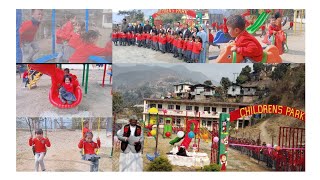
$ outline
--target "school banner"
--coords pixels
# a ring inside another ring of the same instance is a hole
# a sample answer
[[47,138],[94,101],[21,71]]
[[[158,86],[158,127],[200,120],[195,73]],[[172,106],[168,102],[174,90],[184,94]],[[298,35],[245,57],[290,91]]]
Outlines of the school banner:
[[196,12],[194,10],[178,9],[160,9],[160,10],[152,15],[153,19],[155,19],[158,15],[167,14],[184,14],[190,16],[194,18],[196,18]]
[[243,117],[248,116],[255,114],[279,114],[288,116],[296,118],[300,120],[305,121],[305,112],[295,108],[285,106],[277,105],[270,105],[266,104],[268,105],[257,105],[244,107],[231,112],[230,113],[230,122],[231,122]]

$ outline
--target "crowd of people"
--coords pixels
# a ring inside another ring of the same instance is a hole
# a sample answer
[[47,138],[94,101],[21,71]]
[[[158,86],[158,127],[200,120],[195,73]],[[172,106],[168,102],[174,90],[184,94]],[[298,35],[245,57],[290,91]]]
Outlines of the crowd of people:
[[203,24],[197,24],[191,28],[187,23],[182,24],[179,22],[174,23],[174,28],[169,24],[165,25],[151,26],[148,20],[143,24],[138,20],[135,25],[128,23],[124,18],[120,28],[114,28],[112,35],[112,40],[115,46],[136,46],[154,50],[163,53],[172,53],[174,57],[189,63],[206,63],[206,53],[208,42],[208,38],[206,30],[206,26]]

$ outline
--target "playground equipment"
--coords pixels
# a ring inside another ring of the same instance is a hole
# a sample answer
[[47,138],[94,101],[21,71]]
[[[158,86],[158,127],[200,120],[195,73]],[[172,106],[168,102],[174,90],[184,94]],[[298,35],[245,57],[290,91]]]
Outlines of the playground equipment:
[[82,99],[82,91],[79,83],[77,79],[77,76],[73,75],[72,76],[72,83],[74,87],[74,94],[77,99],[76,101],[71,104],[66,104],[62,103],[59,97],[59,89],[61,84],[62,84],[64,77],[64,72],[61,68],[57,68],[55,64],[28,64],[29,68],[33,69],[47,75],[51,77],[51,80],[52,84],[49,93],[49,99],[51,104],[59,108],[65,109],[72,108],[73,108],[80,104],[80,103]]
[[248,29],[246,29],[248,33],[253,34],[261,27],[269,17],[270,14],[269,13],[264,11],[264,12],[261,13],[255,22],[255,23],[248,27],[246,28]]
[[156,124],[156,131],[155,133],[153,129],[151,132],[151,135],[155,137],[156,143],[154,154],[155,155],[151,155],[147,153],[146,152],[146,156],[149,161],[153,161],[156,157],[160,156],[160,153],[158,151],[158,145],[159,129],[159,119],[158,110],[155,108],[150,108],[149,113],[149,123],[150,121],[150,114],[156,112],[157,112],[156,115],[156,120],[155,118]]
[[231,40],[232,40],[231,36],[230,35],[226,35],[223,31],[219,30],[216,34],[214,40],[213,44],[214,43],[215,44],[222,43],[226,43],[230,41]]
[[163,129],[163,138],[168,137],[166,138],[171,138],[172,132],[172,118],[168,117],[164,119],[164,124],[165,122]]
[[[230,42],[223,50],[222,49],[219,56],[217,57],[216,62],[219,63],[241,63],[244,59],[245,58],[241,55],[231,51],[231,48],[236,45],[235,44],[234,42]],[[264,49],[262,63],[282,63],[282,59],[280,56],[280,55],[279,51],[277,47],[273,45],[269,45],[265,50]]]
[[[96,137],[100,137],[100,128],[101,120],[99,116],[98,120],[97,129],[98,136]],[[81,131],[83,135],[84,129],[84,120],[82,117],[81,122]],[[85,154],[84,151],[84,146],[83,144],[82,153],[82,160],[86,159],[84,157]],[[95,152],[96,152],[96,155],[98,155],[100,151],[100,147],[98,145],[98,147]]]
[[280,32],[279,30],[276,34],[272,35],[272,41],[270,42],[268,33],[267,36],[266,34],[262,42],[268,45],[273,45],[277,47],[279,51],[279,55],[282,55],[283,53],[287,53],[289,50],[287,43],[287,33],[282,30]]
[[300,24],[299,29],[300,33],[301,32],[305,29],[303,29],[303,23],[305,22],[303,22],[305,18],[305,10],[303,9],[297,9],[295,10],[294,11],[294,33],[298,32],[297,31],[297,27],[299,23]]
[[[32,129],[32,125],[35,133],[36,132],[36,128],[37,130],[35,123],[35,121],[31,120],[30,122],[30,120],[27,116],[26,118],[26,122],[29,128],[30,135],[33,136]],[[44,130],[45,134],[45,138],[47,138],[47,118],[44,118],[44,123],[45,129],[44,128],[45,132]],[[32,144],[32,150],[34,156],[35,154],[35,146],[36,145]],[[45,156],[47,152],[47,150],[46,145],[45,147]]]
[[[34,59],[34,63],[45,63],[56,58],[57,58],[58,54],[55,47],[56,43],[56,30],[55,32],[56,24],[56,16],[55,9],[52,9],[51,24],[51,32],[52,30],[51,37],[51,43],[52,41],[51,48],[51,53],[50,55],[46,55],[35,60]],[[22,53],[20,47],[20,40],[19,29],[22,23],[22,10],[17,8],[16,13],[16,60],[17,64],[22,62]],[[111,63],[111,61],[105,59],[98,56],[90,56],[88,59],[97,63]],[[90,30],[89,29],[89,11],[87,8],[85,11],[85,19],[86,31]]]
[[42,75],[42,73],[37,71],[31,70],[33,69],[28,68],[28,82],[27,87],[30,89],[37,86],[36,84],[40,79]]

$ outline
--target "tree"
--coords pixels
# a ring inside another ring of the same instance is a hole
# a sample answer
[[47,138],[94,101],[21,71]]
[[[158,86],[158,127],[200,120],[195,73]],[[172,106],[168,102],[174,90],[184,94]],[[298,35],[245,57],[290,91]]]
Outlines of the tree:
[[246,82],[251,80],[251,73],[250,75],[251,71],[251,67],[247,65],[246,67],[245,65],[244,69],[243,67],[241,73],[240,74],[237,78],[236,81],[238,84],[242,84]]
[[144,14],[141,10],[137,10],[133,9],[135,10],[125,11],[126,10],[122,11],[120,9],[117,15],[123,15],[125,16],[128,23],[130,23],[138,21],[144,21]]
[[254,63],[253,66],[253,71],[256,73],[260,73],[265,67],[266,66],[262,63]]
[[204,80],[204,85],[210,86],[214,85],[213,84],[211,80],[206,80],[205,82]]
[[181,17],[182,19],[183,14],[164,14],[160,15],[156,18],[162,20],[163,25],[170,23],[172,26],[174,22],[179,22],[177,21],[181,22]]
[[220,85],[224,88],[222,89],[226,92],[228,88],[228,87],[232,85],[232,83],[229,79],[228,77],[222,77],[220,83]]
[[284,76],[289,68],[290,64],[280,63],[282,64],[278,64],[275,68],[274,71],[273,71],[271,76],[272,80],[281,80]]
[[112,103],[113,111],[114,113],[118,113],[122,112],[123,108],[124,108],[124,104],[121,93],[119,92],[114,92],[112,93],[113,95],[112,101],[113,105]]

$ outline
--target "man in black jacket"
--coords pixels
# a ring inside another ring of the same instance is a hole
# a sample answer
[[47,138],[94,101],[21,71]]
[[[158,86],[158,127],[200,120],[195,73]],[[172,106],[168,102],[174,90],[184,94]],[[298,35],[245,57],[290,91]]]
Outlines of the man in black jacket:
[[188,29],[188,25],[186,22],[183,26],[182,33],[182,37],[184,40],[187,36],[187,39],[191,34],[190,30]]
[[137,21],[135,28],[135,33],[137,33],[141,34],[143,31],[143,27],[141,26],[141,22],[139,21]]
[[144,28],[143,26],[143,31],[147,33],[151,33],[150,32],[152,28],[150,24],[149,25],[149,20],[146,20],[145,23]]

